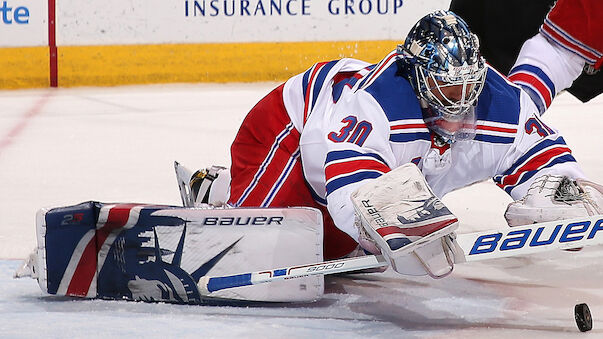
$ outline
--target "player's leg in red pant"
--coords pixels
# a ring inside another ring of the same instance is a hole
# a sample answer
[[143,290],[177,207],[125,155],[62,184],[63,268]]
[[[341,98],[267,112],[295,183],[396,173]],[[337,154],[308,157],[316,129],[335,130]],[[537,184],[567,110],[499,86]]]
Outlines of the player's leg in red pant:
[[283,84],[266,96],[252,109],[245,119],[231,147],[232,166],[231,171],[230,204],[234,206],[277,207],[305,206],[318,208],[323,212],[324,228],[324,258],[329,259],[341,257],[349,253],[356,247],[356,243],[346,234],[335,227],[326,209],[315,202],[303,176],[299,145],[300,134],[293,125],[285,109],[282,96]]

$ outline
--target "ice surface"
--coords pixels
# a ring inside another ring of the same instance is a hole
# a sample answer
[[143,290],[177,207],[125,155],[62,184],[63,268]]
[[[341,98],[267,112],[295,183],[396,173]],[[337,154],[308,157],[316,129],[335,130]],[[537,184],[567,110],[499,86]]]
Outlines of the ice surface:
[[[42,294],[34,280],[12,280],[13,273],[35,244],[34,215],[39,208],[73,204],[88,200],[181,204],[172,166],[174,159],[191,168],[229,163],[229,147],[246,112],[277,83],[194,85],[161,85],[129,87],[0,91],[0,337],[124,337],[283,338],[346,337],[463,338],[477,335],[498,338],[517,336],[533,338],[580,337],[573,320],[573,305],[588,302],[595,320],[591,335],[603,336],[603,326],[598,324],[598,314],[603,314],[603,291],[599,285],[603,277],[602,248],[589,248],[579,252],[557,252],[528,257],[459,265],[451,277],[437,281],[426,278],[406,278],[392,273],[332,277],[327,279],[327,292],[324,299],[314,304],[242,307],[190,306],[60,298]],[[560,95],[544,117],[545,122],[561,130],[588,177],[595,182],[603,183],[602,158],[599,152],[603,127],[603,97],[583,105],[569,95]],[[443,200],[461,220],[461,232],[484,230],[505,224],[502,214],[510,198],[489,181],[448,194]]]

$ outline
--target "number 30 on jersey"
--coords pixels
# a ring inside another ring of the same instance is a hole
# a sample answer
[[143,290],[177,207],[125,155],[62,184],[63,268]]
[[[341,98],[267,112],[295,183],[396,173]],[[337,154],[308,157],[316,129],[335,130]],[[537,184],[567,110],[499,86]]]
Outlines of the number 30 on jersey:
[[361,147],[365,141],[372,130],[372,124],[364,120],[359,122],[355,116],[351,115],[341,121],[344,125],[339,132],[332,132],[328,134],[328,139],[334,142],[348,142],[356,144]]

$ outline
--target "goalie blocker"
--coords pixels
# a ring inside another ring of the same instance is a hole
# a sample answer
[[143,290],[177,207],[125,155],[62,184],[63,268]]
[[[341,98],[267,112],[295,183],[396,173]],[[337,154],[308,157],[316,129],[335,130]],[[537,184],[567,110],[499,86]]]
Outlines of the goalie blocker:
[[453,236],[449,236],[458,226],[458,220],[433,193],[416,164],[408,163],[393,170],[380,177],[365,184],[352,194],[352,201],[357,214],[357,226],[360,232],[360,245],[368,241],[373,241],[393,269],[401,274],[418,275],[428,274],[434,278],[441,278],[451,273],[455,263],[454,255],[459,252]]

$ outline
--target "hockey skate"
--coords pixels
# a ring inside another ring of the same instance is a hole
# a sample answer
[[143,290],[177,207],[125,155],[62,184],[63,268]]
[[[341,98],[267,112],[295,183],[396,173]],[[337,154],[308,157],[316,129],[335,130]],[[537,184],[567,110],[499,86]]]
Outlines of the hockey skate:
[[40,276],[39,271],[45,269],[38,258],[38,251],[36,247],[23,262],[21,266],[16,270],[13,277],[18,278],[29,277],[33,279],[38,279]]
[[[209,204],[215,206],[226,205],[228,194],[228,187],[230,180],[230,173],[225,167],[219,166],[212,166],[208,169],[201,169],[193,173],[193,172],[175,160],[174,166],[181,198],[184,207],[197,207]],[[219,183],[214,183],[219,176],[220,178]]]

